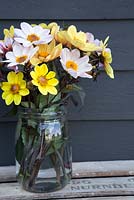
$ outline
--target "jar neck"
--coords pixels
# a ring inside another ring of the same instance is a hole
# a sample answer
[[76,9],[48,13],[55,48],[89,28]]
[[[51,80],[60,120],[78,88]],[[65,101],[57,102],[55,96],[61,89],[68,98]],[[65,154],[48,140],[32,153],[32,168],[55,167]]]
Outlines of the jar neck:
[[42,113],[39,109],[20,108],[18,112],[19,116],[23,118],[37,118],[48,119],[52,119],[61,118],[66,116],[67,112],[65,108],[66,107],[57,107],[56,109],[48,108],[44,109]]

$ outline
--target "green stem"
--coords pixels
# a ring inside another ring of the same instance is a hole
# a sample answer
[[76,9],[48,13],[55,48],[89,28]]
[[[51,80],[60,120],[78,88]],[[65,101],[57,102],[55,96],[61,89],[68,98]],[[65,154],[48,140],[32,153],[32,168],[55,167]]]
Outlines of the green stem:
[[65,169],[62,157],[59,152],[58,150],[55,150],[56,153],[61,165],[64,177],[68,178],[67,177],[66,170]]
[[[30,176],[27,181],[28,181],[27,184],[28,187],[32,187],[35,183],[36,178],[38,174],[42,161],[49,147],[49,144],[44,144],[45,138],[44,139],[45,135],[45,132],[43,132],[41,136],[41,142],[40,147],[38,153],[38,154],[35,158],[34,160],[33,158],[33,165],[30,166],[32,166],[31,170],[33,170],[29,172],[30,174]],[[31,159],[32,161],[32,158]]]
[[30,95],[28,95],[28,104],[30,110],[31,108],[31,102]]

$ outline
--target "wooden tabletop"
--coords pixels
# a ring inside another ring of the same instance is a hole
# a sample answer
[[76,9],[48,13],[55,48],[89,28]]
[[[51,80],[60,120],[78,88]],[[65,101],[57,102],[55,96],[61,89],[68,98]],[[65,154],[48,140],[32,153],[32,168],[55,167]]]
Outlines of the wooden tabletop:
[[73,163],[73,177],[70,183],[66,187],[61,190],[55,192],[47,193],[33,193],[27,192],[21,189],[19,184],[16,182],[15,173],[15,167],[13,166],[0,167],[0,200],[15,200],[22,199],[20,200],[49,199],[55,199],[62,200],[60,199],[73,200],[88,200],[134,200],[134,161],[130,160],[131,161],[121,161],[89,162],[85,162]]

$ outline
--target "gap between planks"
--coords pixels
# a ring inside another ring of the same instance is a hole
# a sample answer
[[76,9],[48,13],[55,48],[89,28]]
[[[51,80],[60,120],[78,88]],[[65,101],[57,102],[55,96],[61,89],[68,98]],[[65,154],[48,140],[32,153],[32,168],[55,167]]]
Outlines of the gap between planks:
[[[106,161],[88,162],[74,162],[73,165],[73,178],[94,177],[100,177],[125,176],[130,176],[134,175],[134,160],[126,160],[122,161],[117,160],[119,161]],[[16,180],[15,173],[15,166],[2,166],[4,167],[0,167],[0,182],[7,182],[14,181]]]

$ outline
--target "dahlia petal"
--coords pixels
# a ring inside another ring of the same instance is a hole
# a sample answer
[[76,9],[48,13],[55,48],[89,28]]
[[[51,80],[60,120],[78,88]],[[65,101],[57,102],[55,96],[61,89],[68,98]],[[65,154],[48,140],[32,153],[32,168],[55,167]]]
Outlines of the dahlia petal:
[[55,95],[57,94],[57,89],[53,86],[48,86],[47,84],[46,89],[50,94]]
[[93,67],[92,66],[91,64],[86,63],[82,65],[79,65],[78,68],[78,72],[80,73],[87,72],[91,71]]
[[68,48],[64,48],[63,50],[62,48],[61,56],[60,57],[64,64],[67,60],[71,59],[70,58],[70,52]]
[[15,35],[15,37],[23,37],[21,38],[25,37],[25,35],[23,31],[17,28],[14,29]]
[[70,75],[76,79],[78,76],[76,71],[69,69],[68,72]]
[[13,98],[15,105],[19,105],[21,102],[21,98],[22,98],[20,94],[16,94],[12,96],[14,97]]
[[75,59],[80,58],[80,51],[77,49],[73,49],[71,52],[71,59],[73,60],[77,60]]
[[5,42],[4,42],[6,47],[11,47],[13,42],[13,39],[8,37],[6,37]]
[[10,94],[9,91],[4,91],[2,94],[2,98],[4,101],[9,94]]
[[37,80],[32,80],[32,84],[36,86],[39,86],[39,84]]
[[80,76],[78,77],[89,78],[94,78],[92,76],[86,73],[82,73],[78,75]]
[[40,59],[36,58],[37,57],[33,57],[30,59],[30,63],[34,66],[35,66],[41,63]]
[[39,77],[38,71],[39,73],[40,68],[41,67],[37,65],[37,66],[34,67],[34,72],[35,70],[34,74],[35,72]]
[[37,73],[34,72],[36,71],[31,71],[30,74],[33,79],[37,79],[38,77]]
[[40,86],[38,88],[41,94],[46,95],[48,94],[48,90],[47,92],[46,87]]
[[10,62],[14,62],[15,60],[15,56],[13,52],[8,52],[6,53],[6,57],[9,61],[10,59]]
[[109,63],[105,63],[105,64],[104,68],[107,74],[110,78],[114,79],[114,73],[112,68],[110,64]]
[[27,35],[31,34],[33,31],[33,27],[29,24],[25,22],[22,22],[20,26],[21,26],[22,31]]
[[53,71],[49,71],[47,75],[45,77],[46,79],[50,79],[55,77],[56,73]]
[[14,72],[9,72],[7,76],[7,79],[9,83],[14,84],[15,76],[16,78],[16,73]]
[[70,25],[72,26],[69,26],[68,31],[67,29],[68,34],[72,39],[75,34],[76,36],[77,31],[76,27],[74,25]]
[[39,48],[40,47],[34,47],[36,48],[31,48],[28,52],[28,57],[31,58],[35,55]]
[[92,33],[88,32],[86,33],[87,41],[93,43],[94,41],[94,35]]
[[79,58],[77,61],[78,66],[85,64],[83,63],[88,63],[89,61],[89,57],[88,56],[84,56],[84,57]]
[[48,80],[48,85],[52,86],[56,86],[59,82],[56,78],[51,78],[53,79]]
[[23,55],[22,54],[23,49],[22,45],[21,45],[17,43],[16,42],[13,46],[13,52],[16,57]]
[[18,72],[20,73],[17,73],[18,81],[21,82],[24,76],[22,72]]
[[28,47],[32,45],[32,43],[27,40],[23,38],[17,38],[17,37],[13,39],[19,43],[21,43],[25,46],[23,47]]
[[6,105],[9,105],[13,102],[14,98],[13,94],[11,93],[7,95],[5,99]]
[[35,66],[34,70],[38,77],[42,76],[43,75],[41,66],[37,66],[39,65]]
[[37,66],[39,65],[35,66],[35,73],[36,73],[38,77],[43,75],[43,76],[47,74],[48,70],[47,65],[45,64],[40,65],[42,66]]
[[25,89],[19,90],[19,94],[22,96],[25,96],[29,94],[29,91],[26,87]]
[[26,81],[24,80],[20,80],[20,89],[25,89],[26,87]]
[[33,28],[33,32],[37,35],[40,35],[44,30],[41,26],[37,25],[33,27],[31,28]]
[[8,64],[9,69],[11,67],[17,66],[16,65],[19,63],[14,62],[12,62]]
[[9,91],[11,87],[11,84],[7,82],[3,82],[1,88],[1,89],[5,91]]

